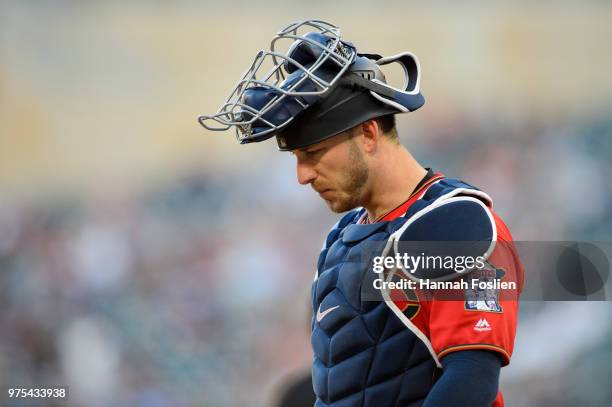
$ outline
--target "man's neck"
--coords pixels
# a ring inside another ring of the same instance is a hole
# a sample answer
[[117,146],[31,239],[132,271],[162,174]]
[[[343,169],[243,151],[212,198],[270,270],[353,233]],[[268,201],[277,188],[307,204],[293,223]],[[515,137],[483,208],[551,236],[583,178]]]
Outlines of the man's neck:
[[370,190],[363,206],[366,208],[370,222],[376,221],[406,201],[427,172],[411,155],[404,147],[390,146],[389,154],[385,154],[385,158],[377,168],[376,173],[372,174]]

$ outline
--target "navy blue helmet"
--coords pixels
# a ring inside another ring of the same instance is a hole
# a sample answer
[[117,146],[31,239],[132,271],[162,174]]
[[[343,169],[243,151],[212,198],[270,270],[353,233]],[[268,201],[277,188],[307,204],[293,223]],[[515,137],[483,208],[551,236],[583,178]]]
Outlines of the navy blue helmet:
[[[420,70],[417,58],[412,54],[407,52],[384,58],[379,55],[358,53],[355,46],[341,38],[340,29],[332,24],[317,20],[295,22],[279,32],[272,40],[269,50],[261,50],[218,111],[212,115],[202,115],[197,119],[206,129],[218,131],[235,127],[237,138],[241,144],[263,141],[276,135],[279,150],[291,150],[304,147],[334,136],[370,119],[392,114],[413,111],[424,105],[424,99],[420,92]],[[395,88],[387,84],[380,66],[396,62],[403,67],[406,79],[404,89]],[[282,42],[289,40],[291,45],[282,51]]]

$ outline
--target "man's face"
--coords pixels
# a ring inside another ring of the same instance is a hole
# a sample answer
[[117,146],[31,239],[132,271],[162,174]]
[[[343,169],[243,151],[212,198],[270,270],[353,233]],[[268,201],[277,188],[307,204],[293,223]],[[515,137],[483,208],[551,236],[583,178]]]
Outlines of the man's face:
[[291,152],[297,157],[297,172],[298,182],[303,185],[310,184],[315,191],[324,199],[332,211],[339,213],[361,206],[363,199],[369,174],[369,168],[360,149],[355,140],[359,136],[357,128],[348,132],[342,133],[322,142]]

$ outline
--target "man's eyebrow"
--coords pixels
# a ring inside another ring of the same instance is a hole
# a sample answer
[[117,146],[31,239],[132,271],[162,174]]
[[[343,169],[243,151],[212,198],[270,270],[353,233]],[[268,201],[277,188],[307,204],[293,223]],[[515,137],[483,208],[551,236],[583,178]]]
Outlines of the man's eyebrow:
[[313,150],[318,151],[327,148],[327,146],[323,145],[312,145],[304,147],[295,149],[290,151],[292,155],[295,155],[296,152],[308,153],[310,151],[308,150]]

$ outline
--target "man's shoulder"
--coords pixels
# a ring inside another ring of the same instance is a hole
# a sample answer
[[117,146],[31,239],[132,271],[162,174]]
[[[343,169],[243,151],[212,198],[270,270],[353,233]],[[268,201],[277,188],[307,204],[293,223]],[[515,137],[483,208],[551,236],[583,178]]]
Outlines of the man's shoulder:
[[[444,178],[431,185],[403,216],[410,221],[420,220],[415,224],[422,224],[422,230],[434,231],[436,230],[446,232],[453,230],[474,232],[479,229],[477,225],[488,234],[490,230],[489,225],[493,228],[493,239],[508,241],[513,241],[512,234],[500,215],[493,210],[493,198],[485,191],[460,179],[454,178]],[[433,227],[430,222],[434,222],[441,227]]]
[[492,207],[492,198],[487,193],[476,187],[458,178],[443,178],[433,184],[426,190],[421,199],[425,201],[433,201],[442,200],[458,196],[472,196],[479,199],[489,207]]

